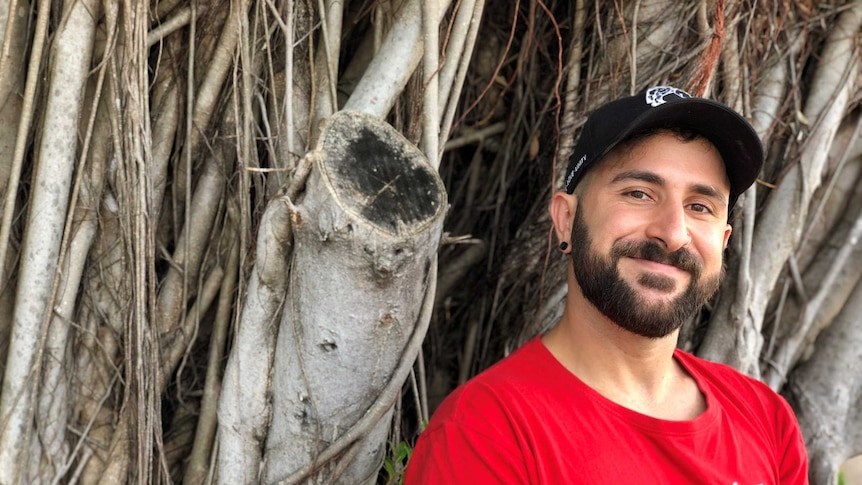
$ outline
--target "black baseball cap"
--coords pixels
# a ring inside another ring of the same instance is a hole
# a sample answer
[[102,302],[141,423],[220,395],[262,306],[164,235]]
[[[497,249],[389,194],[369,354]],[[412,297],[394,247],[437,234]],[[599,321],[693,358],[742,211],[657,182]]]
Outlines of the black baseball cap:
[[591,113],[583,127],[574,151],[569,160],[565,181],[566,193],[572,193],[585,172],[616,146],[633,134],[654,128],[680,128],[694,131],[710,141],[718,150],[723,160],[730,184],[729,208],[733,207],[739,195],[755,182],[763,163],[763,148],[759,137],[751,125],[738,113],[729,107],[713,100],[694,97],[682,90],[671,86],[655,86],[636,95],[610,102]]

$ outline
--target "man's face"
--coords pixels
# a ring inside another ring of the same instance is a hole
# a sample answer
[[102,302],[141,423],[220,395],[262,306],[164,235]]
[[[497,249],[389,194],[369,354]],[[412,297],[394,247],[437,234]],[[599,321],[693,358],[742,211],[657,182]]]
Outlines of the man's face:
[[608,318],[630,332],[649,338],[661,338],[675,331],[717,291],[722,273],[722,252],[730,233],[730,226],[726,224],[729,186],[722,161],[716,149],[706,140],[679,141],[674,134],[662,132],[640,141],[626,154],[614,156],[593,169],[587,188],[579,198],[571,235],[574,273],[584,297]]
[[[582,211],[578,211],[575,217],[571,238],[573,247],[572,254],[575,276],[585,298],[611,320],[630,332],[649,338],[665,337],[677,329],[718,290],[720,274],[703,276],[703,264],[684,248],[671,253],[665,252],[659,244],[650,241],[630,242],[619,241],[613,245],[609,255],[604,255],[594,250],[589,231],[582,217]],[[652,302],[638,292],[637,287],[670,294],[678,292],[677,282],[665,275],[642,271],[634,285],[629,284],[621,275],[617,265],[622,257],[641,258],[650,261],[673,265],[688,272],[692,276],[684,291],[669,301],[661,302]]]

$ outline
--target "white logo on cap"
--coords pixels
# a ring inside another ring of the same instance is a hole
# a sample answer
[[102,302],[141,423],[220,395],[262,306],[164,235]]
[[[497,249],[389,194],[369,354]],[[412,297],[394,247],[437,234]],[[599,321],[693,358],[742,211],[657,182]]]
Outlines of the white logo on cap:
[[565,183],[567,187],[571,182],[576,173],[580,170],[587,157],[585,153],[568,174]]
[[659,106],[665,103],[666,96],[673,94],[681,98],[691,98],[690,94],[680,89],[670,86],[657,86],[649,89],[646,93],[646,103],[653,107]]
[[587,156],[585,153],[579,160],[575,166],[573,170],[576,172],[580,170],[583,164],[586,160]]

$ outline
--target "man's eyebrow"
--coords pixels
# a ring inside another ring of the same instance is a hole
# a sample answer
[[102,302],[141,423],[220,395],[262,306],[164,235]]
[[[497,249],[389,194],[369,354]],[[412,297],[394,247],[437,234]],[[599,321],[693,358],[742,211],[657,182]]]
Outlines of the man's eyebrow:
[[[612,183],[622,182],[628,180],[636,180],[661,186],[665,185],[665,179],[653,172],[638,170],[632,170],[619,173],[613,178]],[[721,192],[713,186],[705,184],[692,184],[690,190],[698,194],[727,203],[727,197]]]
[[611,183],[616,183],[628,180],[637,180],[658,185],[665,185],[665,180],[657,174],[652,172],[637,170],[632,170],[619,173],[613,179]]
[[714,187],[709,185],[703,184],[696,184],[691,187],[692,191],[701,195],[721,201],[726,204],[728,200],[726,196],[719,191]]

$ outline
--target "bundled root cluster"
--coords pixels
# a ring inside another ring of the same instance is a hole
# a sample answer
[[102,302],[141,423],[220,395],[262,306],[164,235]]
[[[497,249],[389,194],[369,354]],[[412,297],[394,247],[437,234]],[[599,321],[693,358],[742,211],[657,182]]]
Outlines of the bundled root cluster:
[[[556,321],[564,294],[564,261],[554,250],[546,208],[587,112],[609,99],[666,83],[730,104],[751,119],[769,151],[758,187],[746,193],[733,217],[734,237],[727,255],[727,277],[716,300],[685,327],[680,345],[702,356],[729,363],[785,393],[797,411],[812,458],[812,482],[827,484],[845,458],[862,452],[862,327],[857,323],[862,311],[862,145],[860,141],[860,3],[843,1],[647,0],[602,2],[544,0],[427,2],[310,0],[104,1],[33,2],[13,0],[0,6],[0,189],[3,197],[0,242],[0,482],[198,483],[219,478],[218,404],[226,361],[248,306],[270,319],[280,312],[289,256],[255,281],[256,303],[247,300],[255,264],[291,238],[285,221],[265,219],[263,210],[273,199],[301,195],[306,168],[300,162],[317,140],[320,121],[345,108],[376,113],[422,149],[447,186],[450,207],[441,248],[434,315],[420,359],[396,408],[391,442],[412,441],[420,424],[446,393]],[[425,48],[380,60],[386,35],[399,30]],[[376,69],[400,81],[367,85],[362,78]],[[266,421],[254,431],[258,446],[266,437]]]

